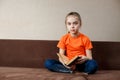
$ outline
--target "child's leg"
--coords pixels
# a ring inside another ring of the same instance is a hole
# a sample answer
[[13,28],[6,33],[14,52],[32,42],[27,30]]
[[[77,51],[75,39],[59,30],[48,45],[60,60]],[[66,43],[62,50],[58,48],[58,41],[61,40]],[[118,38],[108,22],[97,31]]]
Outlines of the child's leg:
[[49,70],[57,72],[70,73],[72,73],[72,71],[64,66],[64,65],[59,62],[59,61],[51,59],[47,59],[45,62],[45,67]]
[[85,66],[84,71],[85,73],[92,74],[96,72],[98,68],[97,62],[94,60],[89,60],[85,62]]

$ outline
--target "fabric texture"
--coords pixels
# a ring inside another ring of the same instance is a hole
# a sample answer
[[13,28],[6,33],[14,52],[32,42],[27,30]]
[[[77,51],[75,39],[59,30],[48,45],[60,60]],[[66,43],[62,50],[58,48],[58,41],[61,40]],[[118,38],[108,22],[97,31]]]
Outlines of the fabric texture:
[[[69,73],[74,73],[69,69],[67,68],[62,64],[58,61],[53,59],[47,59],[45,62],[45,66],[48,70],[56,72]],[[85,62],[85,63],[77,65],[76,68],[77,71],[82,72],[89,73],[87,74],[92,74],[96,72],[98,68],[97,62],[94,60],[89,60]]]
[[48,71],[47,69],[43,68],[29,68],[15,67],[0,67],[0,80],[86,80],[85,76],[84,75],[79,73],[77,74],[71,74],[59,73]]
[[47,59],[45,62],[45,67],[49,70],[56,72],[68,73],[72,73],[73,71],[67,68],[62,64],[58,61],[53,59]]
[[0,80],[119,80],[120,78],[120,70],[101,70],[97,71],[97,73],[93,75],[85,75],[79,72],[74,73],[76,74],[72,74],[60,73],[52,72],[44,68],[30,68],[14,67],[0,67]]
[[57,46],[59,48],[66,50],[66,56],[70,59],[77,55],[86,55],[86,54],[85,50],[93,48],[92,44],[88,37],[81,33],[80,34],[78,37],[73,37],[75,38],[71,37],[70,33],[68,33],[62,37],[59,42]]

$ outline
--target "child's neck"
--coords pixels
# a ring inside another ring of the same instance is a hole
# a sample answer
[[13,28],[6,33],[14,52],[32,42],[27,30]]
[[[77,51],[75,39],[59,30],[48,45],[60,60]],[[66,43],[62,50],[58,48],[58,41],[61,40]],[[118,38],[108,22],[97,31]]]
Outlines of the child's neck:
[[75,38],[79,36],[80,34],[80,32],[79,32],[75,34],[70,33],[73,38]]

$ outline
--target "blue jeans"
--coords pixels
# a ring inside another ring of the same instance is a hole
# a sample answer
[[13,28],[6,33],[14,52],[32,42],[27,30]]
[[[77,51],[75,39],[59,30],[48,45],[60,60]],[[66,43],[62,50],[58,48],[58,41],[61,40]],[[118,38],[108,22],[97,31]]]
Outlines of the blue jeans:
[[52,59],[47,59],[45,62],[45,66],[48,70],[56,72],[60,72],[67,73],[72,73],[73,71],[65,67],[63,64],[56,60]]
[[95,73],[98,69],[98,65],[96,61],[94,60],[87,60],[85,63],[81,64],[77,64],[76,66],[76,70],[81,71],[79,72],[84,72],[90,74],[91,74]]
[[[51,71],[58,72],[68,73],[72,73],[72,70],[71,70],[67,68],[62,64],[58,61],[53,59],[48,59],[44,62],[46,63],[44,64],[47,69]],[[76,70],[81,71],[79,72],[84,72],[90,74],[92,74],[96,72],[98,67],[97,62],[94,60],[89,60],[85,62],[86,63],[76,65]]]

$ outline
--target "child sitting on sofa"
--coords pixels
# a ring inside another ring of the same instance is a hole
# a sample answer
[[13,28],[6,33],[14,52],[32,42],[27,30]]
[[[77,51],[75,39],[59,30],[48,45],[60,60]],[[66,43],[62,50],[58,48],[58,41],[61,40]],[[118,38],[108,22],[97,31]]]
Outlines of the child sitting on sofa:
[[[79,30],[81,27],[82,21],[81,23],[81,18],[79,14],[80,13],[75,12],[72,12],[68,13],[68,14],[65,19],[65,23],[68,31],[69,32],[62,37],[57,45],[57,46],[59,49],[59,54],[61,55],[62,59],[59,57],[59,61],[52,59],[47,59],[45,62],[45,66],[48,70],[58,72],[69,73],[73,73],[73,71],[78,70],[76,71],[84,72],[88,74],[92,74],[96,72],[98,67],[97,63],[96,62],[93,58],[92,56],[92,52],[91,50],[93,47],[91,42],[88,37],[80,32]],[[74,57],[76,56],[76,55],[80,57],[81,58],[77,59],[77,61],[73,62],[75,63],[69,66],[65,65],[66,63]]]

